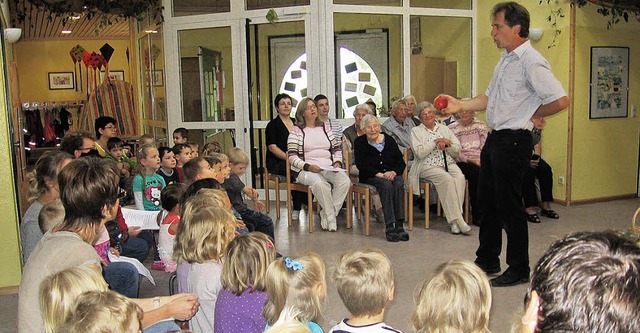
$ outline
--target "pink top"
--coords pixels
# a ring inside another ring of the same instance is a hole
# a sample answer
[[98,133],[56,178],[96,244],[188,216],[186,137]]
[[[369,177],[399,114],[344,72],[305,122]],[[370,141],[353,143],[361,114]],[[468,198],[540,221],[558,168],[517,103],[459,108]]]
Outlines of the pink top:
[[474,119],[468,126],[464,126],[458,122],[451,123],[448,127],[453,132],[460,142],[461,146],[461,149],[458,156],[457,161],[462,162],[467,162],[468,159],[480,159],[480,154],[488,135],[488,130],[486,125],[482,122],[476,119]]
[[305,127],[303,130],[305,134],[304,141],[304,154],[306,163],[313,164],[320,166],[328,166],[332,165],[331,155],[330,150],[331,144],[322,127],[317,126],[313,128]]

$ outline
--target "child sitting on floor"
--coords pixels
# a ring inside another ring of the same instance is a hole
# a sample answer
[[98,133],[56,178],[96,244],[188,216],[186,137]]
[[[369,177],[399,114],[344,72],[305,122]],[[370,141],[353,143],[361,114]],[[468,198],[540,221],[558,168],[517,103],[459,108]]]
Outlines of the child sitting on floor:
[[113,160],[117,163],[118,169],[120,172],[121,178],[129,178],[136,169],[137,163],[133,160],[126,156],[126,155],[123,151],[123,142],[119,137],[114,137],[107,140],[107,147],[109,154],[106,155],[106,157]]
[[[243,221],[248,224],[250,230],[258,231],[274,238],[274,227],[272,219],[267,215],[260,212],[264,209],[264,204],[258,198],[258,194],[255,189],[245,185],[239,177],[245,173],[249,160],[248,156],[239,148],[233,148],[228,152],[229,162],[231,172],[229,178],[224,181],[223,185],[235,210],[241,215]],[[258,211],[251,210],[244,201],[243,197],[243,193],[253,200]]]
[[391,263],[384,253],[377,249],[366,249],[364,250],[353,250],[345,252],[338,258],[335,270],[332,276],[341,299],[351,314],[352,318],[346,318],[332,328],[330,332],[359,333],[384,332],[399,332],[384,323],[384,314],[386,305],[394,298],[394,275]]
[[180,201],[184,193],[186,187],[183,184],[177,183],[168,186],[164,188],[161,194],[162,205],[165,212],[167,213],[160,224],[158,243],[158,252],[161,260],[164,264],[165,270],[167,272],[176,272],[176,263],[173,259],[173,249],[174,241],[180,219],[180,215],[181,208]]

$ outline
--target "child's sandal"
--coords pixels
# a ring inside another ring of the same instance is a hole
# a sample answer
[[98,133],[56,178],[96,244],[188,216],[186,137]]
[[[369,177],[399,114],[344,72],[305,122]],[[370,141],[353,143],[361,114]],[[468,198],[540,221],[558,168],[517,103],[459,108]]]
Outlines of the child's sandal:
[[531,223],[541,223],[541,221],[538,215],[536,214],[527,214],[527,221]]
[[559,219],[559,216],[555,211],[551,210],[546,210],[542,209],[541,211],[541,215],[545,216],[549,218],[555,219]]

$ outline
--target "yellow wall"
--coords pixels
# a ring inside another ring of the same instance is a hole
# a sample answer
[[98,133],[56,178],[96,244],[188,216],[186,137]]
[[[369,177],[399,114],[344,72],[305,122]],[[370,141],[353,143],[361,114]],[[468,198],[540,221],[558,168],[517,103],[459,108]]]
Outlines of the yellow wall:
[[[640,33],[640,23],[632,18],[629,23],[620,23],[607,31],[606,19],[596,12],[596,7],[591,5],[576,11],[576,79],[574,102],[575,111],[573,163],[573,177],[572,200],[581,200],[630,194],[636,193],[638,169],[638,142],[639,132],[638,119],[631,116],[631,105],[640,106]],[[590,50],[591,46],[622,46],[630,48],[629,79],[629,116],[625,118],[597,119],[589,119]]]
[[[553,34],[550,23],[545,20],[549,15],[549,8],[545,5],[540,5],[538,0],[518,1],[529,10],[531,18],[531,27],[543,27],[545,31],[541,41],[532,41],[532,45],[548,60],[555,75],[562,84],[569,96],[569,74],[569,6],[566,0],[560,0],[560,5],[567,17],[558,20],[558,25],[562,32],[556,47],[548,48],[553,38]],[[554,198],[566,201],[565,186],[557,183],[557,176],[567,176],[567,145],[568,111],[566,110],[547,119],[547,125],[543,133],[542,145],[543,157],[553,168],[554,176]],[[491,25],[490,13],[493,6],[500,1],[491,0],[489,1],[478,1],[477,21],[478,33],[478,70],[477,93],[483,94],[491,79],[494,68],[500,57],[501,50],[496,47],[490,35]]]
[[[15,195],[14,178],[11,158],[3,158],[0,162],[0,178],[3,184],[0,196],[0,211],[3,212],[3,217],[0,221],[0,228],[4,231],[0,233],[0,261],[0,288],[19,285],[21,276],[21,262],[19,241],[17,204]],[[3,110],[3,114],[0,118],[0,155],[7,157],[11,157],[11,140],[9,136],[8,111],[8,102],[5,97],[6,78],[3,70],[0,73],[0,89],[3,93],[0,96],[0,110]],[[5,67],[5,60],[0,57],[0,66]]]
[[77,92],[73,90],[49,90],[48,79],[48,72],[74,72],[74,64],[69,54],[70,50],[75,46],[79,44],[89,52],[100,52],[99,48],[108,42],[115,50],[109,63],[109,70],[124,70],[125,81],[131,82],[130,77],[131,73],[126,56],[126,50],[129,45],[129,40],[87,40],[51,41],[39,40],[37,41],[20,41],[15,44],[15,56],[18,66],[18,72],[20,83],[20,98],[22,102],[45,101],[86,100],[86,76],[87,70],[83,63],[82,67],[84,92]]

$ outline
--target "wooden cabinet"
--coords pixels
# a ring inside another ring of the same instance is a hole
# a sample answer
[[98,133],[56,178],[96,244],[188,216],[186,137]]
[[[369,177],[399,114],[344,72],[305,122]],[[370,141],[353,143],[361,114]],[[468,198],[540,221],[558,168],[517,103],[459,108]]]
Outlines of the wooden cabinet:
[[425,100],[432,102],[437,95],[444,93],[457,97],[457,61],[447,61],[443,58],[427,57],[421,54],[417,55],[411,55],[411,93],[416,99],[418,103]]

